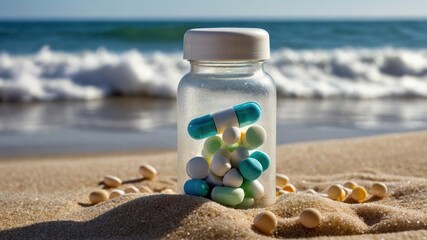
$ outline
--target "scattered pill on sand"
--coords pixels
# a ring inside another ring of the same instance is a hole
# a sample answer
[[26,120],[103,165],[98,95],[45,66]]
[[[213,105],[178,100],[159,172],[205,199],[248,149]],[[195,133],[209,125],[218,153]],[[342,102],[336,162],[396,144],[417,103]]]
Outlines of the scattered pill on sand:
[[110,175],[106,175],[108,176],[105,176],[103,182],[106,187],[110,187],[114,188],[120,186],[122,184],[122,180],[119,178],[115,176]]
[[99,189],[101,190],[96,190],[91,193],[90,192],[89,199],[92,204],[96,204],[107,200],[109,199],[109,195],[107,191],[105,190],[103,190]]
[[313,189],[308,189],[303,192],[310,194],[317,195],[317,192]]
[[153,193],[153,190],[146,186],[141,186],[140,188],[140,192],[143,193]]
[[367,192],[365,188],[360,186],[358,186],[354,188],[350,196],[352,196],[350,197],[356,201],[361,202],[365,201],[365,200],[367,196]]
[[173,190],[169,188],[162,190],[161,193],[166,194],[175,194],[177,193]]
[[276,227],[278,222],[275,214],[270,211],[265,211],[260,213],[254,218],[254,222],[253,225],[256,229],[265,234],[271,234],[272,232]]
[[154,178],[157,174],[157,170],[152,166],[147,164],[140,166],[139,171],[142,177],[147,178],[145,179],[150,179],[150,180]]
[[297,191],[295,186],[292,184],[289,183],[282,187],[283,190],[289,192],[295,192]]
[[299,220],[302,225],[307,228],[314,228],[318,226],[320,224],[321,220],[321,214],[317,209],[313,208],[307,208],[302,211],[300,215]]
[[112,199],[117,197],[122,196],[126,194],[125,191],[119,189],[116,189],[112,190],[110,194],[109,199]]
[[283,174],[277,173],[276,176],[276,184],[277,186],[282,187],[289,183],[289,177]]
[[354,189],[357,185],[358,187],[357,183],[356,183],[353,181],[348,181],[344,183],[343,186],[350,189]]
[[382,198],[386,196],[388,191],[387,187],[384,183],[378,182],[374,182],[376,183],[373,183],[370,189],[370,193],[375,196],[378,197]]
[[336,184],[331,186],[330,186],[328,190],[328,197],[333,200],[339,201],[343,201],[345,199],[346,195],[346,193],[344,189],[341,185]]
[[124,192],[127,193],[140,193],[140,190],[134,186],[129,186],[125,188]]

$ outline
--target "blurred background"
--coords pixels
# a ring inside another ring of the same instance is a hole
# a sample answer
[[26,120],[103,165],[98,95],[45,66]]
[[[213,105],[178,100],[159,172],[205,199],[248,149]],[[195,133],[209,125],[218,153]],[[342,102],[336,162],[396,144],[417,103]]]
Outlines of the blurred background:
[[187,29],[202,27],[256,27],[265,29],[270,33],[272,57],[264,66],[276,82],[278,94],[278,144],[374,135],[427,129],[427,2],[422,0],[361,0],[357,1],[325,0],[258,1],[226,0],[203,2],[194,0],[182,1],[93,0],[89,1],[17,0],[0,2],[0,158],[109,152],[176,149],[176,89],[180,79],[189,69],[189,63],[182,59],[182,37]]

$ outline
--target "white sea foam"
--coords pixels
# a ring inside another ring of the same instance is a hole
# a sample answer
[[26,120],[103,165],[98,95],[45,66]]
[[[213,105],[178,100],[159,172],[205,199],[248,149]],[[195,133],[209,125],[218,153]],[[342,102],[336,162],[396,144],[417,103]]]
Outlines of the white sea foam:
[[[189,64],[183,60],[181,53],[165,53],[159,52],[147,54],[134,50],[121,53],[114,53],[102,48],[95,51],[76,53],[67,53],[50,50],[46,46],[33,55],[13,55],[6,53],[0,53],[0,100],[5,101],[89,100],[107,97],[113,94],[136,95],[174,98],[179,80],[189,69]],[[266,64],[266,69],[275,80],[278,90],[278,95],[282,97],[339,97],[362,98],[395,97],[427,97],[427,50],[415,50],[388,48],[374,49],[363,49],[344,48],[331,50],[296,50],[284,49],[273,52],[272,57]]]

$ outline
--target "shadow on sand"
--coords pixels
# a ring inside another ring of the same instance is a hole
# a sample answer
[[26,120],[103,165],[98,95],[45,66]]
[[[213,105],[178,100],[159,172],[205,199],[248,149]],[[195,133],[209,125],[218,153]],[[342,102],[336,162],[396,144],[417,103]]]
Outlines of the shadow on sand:
[[0,232],[0,239],[64,239],[123,238],[133,238],[146,239],[159,238],[164,236],[178,227],[181,221],[193,211],[209,201],[208,199],[198,197],[182,195],[171,195],[161,194],[141,197],[122,204],[106,212],[91,220],[82,222],[72,221],[56,221],[44,222],[22,227],[6,230]]

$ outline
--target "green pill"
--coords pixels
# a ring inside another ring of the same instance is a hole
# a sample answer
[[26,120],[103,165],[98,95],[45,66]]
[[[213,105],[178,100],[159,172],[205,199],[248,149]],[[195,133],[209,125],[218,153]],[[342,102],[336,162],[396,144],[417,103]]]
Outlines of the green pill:
[[187,181],[186,181],[184,185],[184,191],[187,195],[191,195],[204,197],[208,195],[209,191],[209,186],[205,181],[197,179],[191,179]]
[[239,204],[243,201],[245,194],[242,188],[238,188],[226,187],[225,187],[218,186],[214,187],[211,193],[211,198],[216,202],[223,205],[230,206],[234,206]]
[[220,149],[222,145],[222,141],[221,137],[217,136],[212,136],[214,137],[209,137],[204,143],[204,147],[203,145],[204,151],[206,151],[208,153],[213,154],[218,150]]
[[243,144],[246,148],[250,149],[254,149],[257,148],[262,145],[265,141],[266,137],[266,133],[264,129],[261,126],[255,125],[248,128],[245,134],[245,138],[243,140]]
[[264,152],[260,151],[256,151],[251,154],[250,153],[250,157],[255,159],[259,161],[261,164],[263,168],[263,172],[264,171],[269,168],[270,163],[270,159],[268,155]]
[[263,196],[264,194],[264,188],[262,184],[257,180],[253,181],[249,181],[245,180],[241,186],[245,193],[245,197],[248,198],[252,198],[257,199]]

